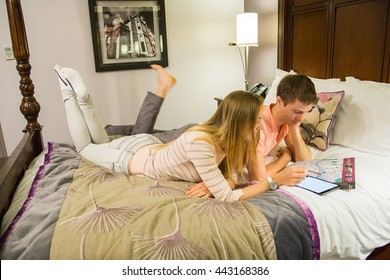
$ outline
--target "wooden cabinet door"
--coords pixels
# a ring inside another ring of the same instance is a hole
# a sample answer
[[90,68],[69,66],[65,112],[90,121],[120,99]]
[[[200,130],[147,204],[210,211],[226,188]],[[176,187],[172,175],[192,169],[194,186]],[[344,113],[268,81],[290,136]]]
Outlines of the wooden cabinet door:
[[279,27],[278,67],[287,71],[291,69],[315,77],[321,78],[353,76],[361,79],[390,82],[390,1],[386,0],[332,0],[328,1],[314,0],[279,0]]

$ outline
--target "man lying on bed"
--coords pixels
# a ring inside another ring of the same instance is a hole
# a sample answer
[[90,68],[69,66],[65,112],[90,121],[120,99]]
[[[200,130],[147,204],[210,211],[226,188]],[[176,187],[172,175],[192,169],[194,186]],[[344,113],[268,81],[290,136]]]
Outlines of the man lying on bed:
[[[272,180],[272,176],[284,168],[291,161],[307,161],[312,159],[312,155],[310,150],[305,143],[300,132],[300,125],[311,110],[318,100],[313,82],[307,76],[300,74],[286,75],[280,82],[277,88],[277,97],[276,102],[263,107],[261,123],[261,128],[260,139],[257,150],[257,168],[248,171],[252,176],[250,177],[256,177],[260,180],[267,178],[273,188],[277,188],[278,184]],[[278,154],[275,160],[267,164],[266,157],[276,150]],[[282,147],[279,149],[278,145],[284,140],[287,147]]]

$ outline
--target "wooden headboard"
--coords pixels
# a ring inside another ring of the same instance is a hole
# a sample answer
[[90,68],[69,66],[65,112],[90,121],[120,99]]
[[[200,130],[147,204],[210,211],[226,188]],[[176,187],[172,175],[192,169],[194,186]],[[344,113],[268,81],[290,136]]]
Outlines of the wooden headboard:
[[292,69],[300,73],[319,78],[329,78],[333,77],[342,78],[350,76],[364,80],[370,80],[390,83],[390,1],[384,0],[279,0],[279,21],[278,68],[288,71]]

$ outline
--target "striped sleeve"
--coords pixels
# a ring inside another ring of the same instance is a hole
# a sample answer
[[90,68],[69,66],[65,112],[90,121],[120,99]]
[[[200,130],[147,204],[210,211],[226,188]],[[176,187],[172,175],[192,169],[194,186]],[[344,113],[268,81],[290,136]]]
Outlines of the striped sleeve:
[[203,140],[195,140],[191,143],[188,143],[187,150],[187,154],[189,158],[200,177],[214,197],[220,200],[232,202],[236,201],[243,195],[243,191],[241,189],[233,190],[231,188],[218,167],[216,160],[216,154],[214,146],[210,144]]

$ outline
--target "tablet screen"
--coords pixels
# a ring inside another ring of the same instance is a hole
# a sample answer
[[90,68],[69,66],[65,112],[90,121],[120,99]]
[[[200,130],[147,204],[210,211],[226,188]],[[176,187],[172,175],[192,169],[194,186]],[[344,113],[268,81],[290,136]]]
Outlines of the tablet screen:
[[323,194],[329,191],[340,187],[339,186],[338,184],[326,181],[316,178],[309,176],[307,176],[301,183],[297,184],[297,186],[319,194]]

